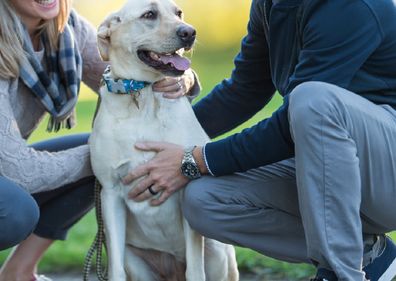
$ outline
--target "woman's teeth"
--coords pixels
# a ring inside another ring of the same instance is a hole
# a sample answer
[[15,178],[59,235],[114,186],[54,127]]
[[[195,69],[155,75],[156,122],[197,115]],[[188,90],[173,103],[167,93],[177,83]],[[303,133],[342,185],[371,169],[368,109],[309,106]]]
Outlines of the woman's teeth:
[[34,1],[41,5],[49,5],[53,4],[56,0],[36,0]]

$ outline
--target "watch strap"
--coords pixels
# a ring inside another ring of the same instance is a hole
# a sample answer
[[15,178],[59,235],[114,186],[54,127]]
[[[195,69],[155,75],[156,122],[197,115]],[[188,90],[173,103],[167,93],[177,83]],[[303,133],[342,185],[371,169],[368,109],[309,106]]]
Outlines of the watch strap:
[[182,174],[187,177],[191,179],[195,179],[201,177],[201,174],[197,163],[194,158],[193,153],[194,150],[196,146],[193,146],[185,148],[183,157],[182,162]]

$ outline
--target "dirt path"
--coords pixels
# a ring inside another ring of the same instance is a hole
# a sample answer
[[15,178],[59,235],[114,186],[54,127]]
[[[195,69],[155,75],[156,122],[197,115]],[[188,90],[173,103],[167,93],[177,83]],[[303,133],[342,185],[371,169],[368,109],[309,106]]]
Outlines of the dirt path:
[[[50,273],[45,275],[50,278],[54,281],[82,281],[82,274],[78,273],[74,273],[68,274],[67,273],[63,274],[53,274]],[[276,281],[274,280],[265,279],[246,274],[241,274],[241,276],[240,281]],[[90,281],[97,281],[99,280],[95,277],[97,276],[92,275],[89,280]],[[280,280],[275,280],[278,281],[282,281]]]

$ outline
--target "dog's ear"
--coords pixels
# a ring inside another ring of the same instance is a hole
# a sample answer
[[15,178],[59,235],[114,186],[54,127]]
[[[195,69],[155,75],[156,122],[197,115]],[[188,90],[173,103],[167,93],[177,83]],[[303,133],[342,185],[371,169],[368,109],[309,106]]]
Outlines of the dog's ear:
[[110,15],[109,15],[99,27],[98,30],[97,34],[98,38],[98,48],[101,56],[104,61],[108,61],[109,59],[109,50],[111,39],[111,34],[114,29],[117,25],[121,23],[121,19],[120,16],[115,13]]

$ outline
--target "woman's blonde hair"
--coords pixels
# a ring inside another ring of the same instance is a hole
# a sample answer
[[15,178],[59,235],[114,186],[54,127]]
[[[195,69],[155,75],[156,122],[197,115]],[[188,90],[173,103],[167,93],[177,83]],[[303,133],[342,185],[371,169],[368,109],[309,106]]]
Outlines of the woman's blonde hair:
[[[19,17],[9,0],[0,0],[0,9],[1,13],[0,18],[0,78],[4,79],[17,78],[19,75],[19,67],[22,60],[25,56],[25,52],[23,48],[23,27]],[[56,49],[59,35],[62,31],[67,22],[70,13],[71,5],[70,0],[60,0],[60,11],[58,16],[51,20],[43,22],[39,29],[39,32],[46,32],[49,39],[51,48]]]

